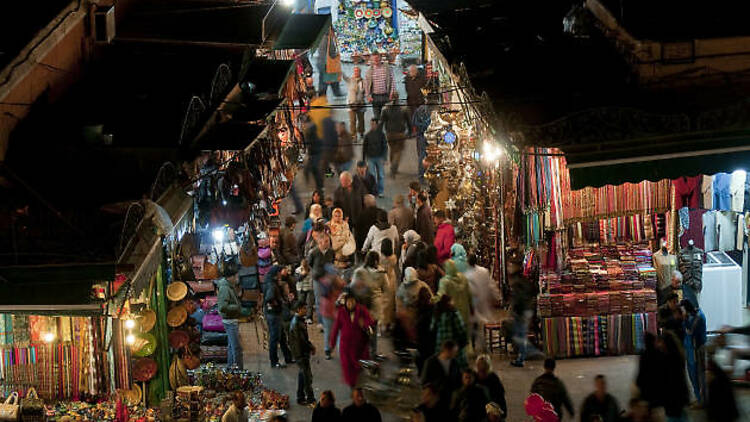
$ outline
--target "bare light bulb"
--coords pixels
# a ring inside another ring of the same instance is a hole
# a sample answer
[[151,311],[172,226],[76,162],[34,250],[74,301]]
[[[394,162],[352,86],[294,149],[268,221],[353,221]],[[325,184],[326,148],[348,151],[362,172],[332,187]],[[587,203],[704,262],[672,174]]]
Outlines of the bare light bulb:
[[125,340],[126,344],[131,345],[132,345],[135,343],[136,339],[134,335],[132,334],[128,334],[125,338]]
[[127,329],[132,329],[134,328],[136,324],[134,320],[132,319],[127,319],[124,324]]
[[51,332],[49,332],[44,334],[43,339],[46,343],[51,343],[53,342],[55,338],[55,334]]

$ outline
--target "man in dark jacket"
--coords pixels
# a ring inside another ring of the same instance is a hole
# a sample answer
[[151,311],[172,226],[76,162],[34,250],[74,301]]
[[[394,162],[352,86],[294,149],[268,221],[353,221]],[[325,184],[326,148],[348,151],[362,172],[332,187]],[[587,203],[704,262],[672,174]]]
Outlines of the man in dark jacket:
[[[286,335],[282,327],[283,319],[284,303],[286,300],[283,296],[283,290],[281,286],[283,274],[284,270],[279,266],[273,266],[265,277],[263,287],[263,308],[269,332],[269,356],[272,368],[283,368],[288,364],[293,362],[287,341]],[[281,348],[286,364],[283,365],[279,363],[278,352],[279,347]]]
[[395,95],[393,100],[384,108],[381,114],[381,123],[384,127],[389,148],[390,156],[391,175],[393,179],[397,175],[402,153],[404,148],[406,138],[411,134],[412,129],[410,116],[406,108],[398,104],[398,95]]
[[414,412],[420,414],[423,422],[446,422],[454,420],[450,412],[449,404],[442,400],[440,400],[440,392],[437,386],[431,384],[427,384],[422,387],[421,402],[414,410]]
[[375,196],[367,194],[364,198],[364,208],[355,224],[355,237],[357,249],[359,252],[361,250],[367,237],[368,232],[371,226],[377,222],[377,217],[381,209],[377,207]]
[[386,138],[381,126],[376,119],[371,119],[370,131],[366,133],[362,149],[363,151],[363,158],[368,164],[369,171],[377,181],[378,195],[382,197],[384,192],[385,175],[384,164],[388,147]]
[[424,74],[420,72],[418,68],[414,65],[408,67],[408,73],[404,80],[405,89],[407,94],[407,103],[409,110],[409,117],[413,116],[417,108],[424,103],[424,97],[422,90],[426,84],[426,79]]
[[317,319],[319,322],[323,320],[320,311],[321,280],[326,274],[326,265],[334,263],[335,254],[331,246],[331,241],[329,236],[325,231],[325,226],[322,224],[316,224],[313,228],[313,232],[312,236],[316,245],[312,248],[307,257],[313,282],[313,290],[315,299]]
[[296,305],[296,313],[291,322],[290,329],[289,343],[293,358],[295,359],[299,369],[298,377],[297,398],[297,403],[301,405],[307,405],[316,403],[312,386],[312,374],[310,364],[311,355],[315,355],[315,348],[309,339],[305,317],[307,313],[307,307],[305,301],[299,301]]
[[354,185],[359,184],[361,188],[362,195],[368,194],[377,195],[377,182],[374,176],[369,173],[367,163],[364,161],[357,161],[356,175],[354,177]]
[[466,368],[462,373],[462,387],[454,393],[452,398],[451,411],[458,422],[465,422],[482,421],[486,419],[485,405],[489,402],[488,393],[485,387],[481,386],[476,383],[476,376],[472,369]]
[[366,401],[363,391],[360,387],[355,387],[352,391],[352,404],[343,409],[342,416],[342,420],[348,422],[381,422],[382,420],[379,410],[374,406]]
[[285,226],[280,230],[279,239],[280,240],[279,251],[277,257],[279,265],[285,265],[296,266],[299,262],[299,251],[297,245],[297,240],[294,233],[297,222],[294,217],[288,217],[285,221]]
[[597,375],[594,380],[595,384],[595,391],[584,399],[581,411],[581,422],[592,422],[596,421],[605,422],[616,422],[620,421],[620,408],[615,398],[611,395],[607,393],[606,382],[604,375]]
[[440,352],[430,357],[425,361],[421,376],[421,382],[423,386],[430,384],[436,387],[439,392],[441,402],[448,404],[451,400],[453,393],[461,384],[461,377],[458,364],[455,359],[458,353],[458,346],[453,340],[447,340],[441,346]]
[[435,234],[433,220],[432,211],[427,203],[427,198],[424,192],[418,193],[416,201],[417,205],[417,213],[416,218],[415,231],[420,235],[421,239],[425,244],[430,245],[434,243]]
[[342,209],[344,217],[349,220],[350,229],[354,229],[357,220],[362,210],[362,203],[364,192],[363,188],[360,184],[354,183],[352,176],[347,170],[340,174],[340,186],[334,191],[334,207]]
[[574,409],[572,403],[565,387],[561,380],[554,375],[554,371],[556,364],[554,359],[549,358],[544,361],[545,372],[534,380],[531,389],[531,393],[535,393],[541,395],[547,402],[551,403],[555,411],[562,421],[563,418],[562,409],[563,405],[572,418],[574,415]]

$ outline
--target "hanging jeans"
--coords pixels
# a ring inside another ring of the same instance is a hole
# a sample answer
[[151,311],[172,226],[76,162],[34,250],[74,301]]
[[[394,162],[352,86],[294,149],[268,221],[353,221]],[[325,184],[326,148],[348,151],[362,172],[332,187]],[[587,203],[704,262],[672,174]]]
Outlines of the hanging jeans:
[[285,332],[282,328],[282,315],[266,312],[265,317],[268,325],[269,333],[269,356],[272,367],[273,366],[279,363],[278,352],[278,348],[281,347],[282,353],[287,364],[292,361]]
[[239,337],[239,326],[237,320],[222,320],[223,325],[226,333],[228,342],[227,355],[227,367],[235,366],[240,369],[243,369],[243,362],[242,349]]
[[385,173],[384,166],[385,157],[367,157],[368,170],[374,177],[376,179],[377,185],[378,194],[381,195],[384,193]]

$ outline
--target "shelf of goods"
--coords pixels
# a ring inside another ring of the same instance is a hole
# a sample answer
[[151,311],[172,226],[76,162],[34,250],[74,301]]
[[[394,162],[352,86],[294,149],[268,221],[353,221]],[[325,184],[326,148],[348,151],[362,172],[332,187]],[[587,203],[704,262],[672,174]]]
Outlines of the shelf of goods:
[[548,273],[540,275],[540,282],[543,293],[537,299],[538,314],[542,323],[542,336],[546,353],[550,356],[565,357],[614,355],[636,353],[642,346],[643,332],[656,332],[657,320],[656,272],[651,263],[652,253],[644,243],[620,243],[612,245],[599,245],[576,247],[569,250],[566,269],[559,273]]

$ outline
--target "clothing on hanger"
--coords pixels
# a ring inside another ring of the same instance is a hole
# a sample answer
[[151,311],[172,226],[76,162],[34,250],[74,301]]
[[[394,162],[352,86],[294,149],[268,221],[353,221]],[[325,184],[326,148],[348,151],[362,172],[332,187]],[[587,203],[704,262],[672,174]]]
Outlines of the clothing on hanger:
[[702,219],[703,223],[703,227],[704,251],[713,251],[718,250],[718,234],[716,222],[716,217],[717,211],[708,211],[703,214]]
[[747,172],[743,170],[736,170],[731,175],[730,184],[731,206],[731,211],[742,212],[744,208],[745,188],[745,183],[747,175]]
[[719,210],[727,210],[731,209],[731,196],[730,191],[731,175],[724,173],[716,173],[713,178],[713,205],[712,209]]

